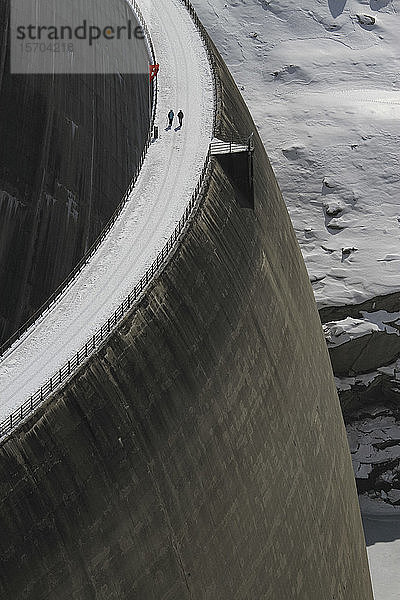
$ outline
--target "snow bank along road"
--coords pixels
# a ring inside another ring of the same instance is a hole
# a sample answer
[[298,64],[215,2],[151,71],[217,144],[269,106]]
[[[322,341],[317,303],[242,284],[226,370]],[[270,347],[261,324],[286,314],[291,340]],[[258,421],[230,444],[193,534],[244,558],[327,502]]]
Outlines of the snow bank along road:
[[[6,418],[61,368],[110,316],[130,292],[160,251],[178,223],[198,182],[212,136],[214,106],[212,73],[205,48],[186,7],[178,0],[140,0],[139,4],[149,29],[160,65],[158,103],[156,121],[160,128],[160,138],[151,145],[135,187],[130,198],[117,221],[103,243],[80,274],[59,299],[5,354],[0,361],[0,421]],[[166,130],[166,116],[171,108],[177,113],[181,108],[185,115],[183,130]]]

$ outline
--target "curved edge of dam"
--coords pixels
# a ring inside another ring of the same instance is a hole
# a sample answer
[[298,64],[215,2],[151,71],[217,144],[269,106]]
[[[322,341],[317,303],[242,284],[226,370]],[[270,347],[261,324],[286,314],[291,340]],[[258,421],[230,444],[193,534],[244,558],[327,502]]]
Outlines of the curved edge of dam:
[[38,599],[236,599],[265,598],[372,599],[365,547],[349,451],[327,351],[310,283],[281,194],[253,121],[228,70],[215,49],[215,58],[220,80],[218,138],[243,140],[254,133],[253,186],[243,190],[235,175],[244,168],[242,158],[214,158],[203,201],[178,248],[139,304],[128,314],[104,346],[85,363],[71,380],[0,446],[1,495],[0,585],[1,597]]
[[[10,74],[11,55],[9,33],[10,8],[12,0],[5,0],[0,7],[0,173],[0,354],[4,351],[14,333],[30,319],[75,268],[107,225],[130,185],[145,149],[150,130],[149,99],[148,66],[149,60],[145,46],[138,55],[141,70],[136,74]],[[114,17],[117,21],[122,6],[139,25],[133,6],[123,0],[112,0],[108,4]]]

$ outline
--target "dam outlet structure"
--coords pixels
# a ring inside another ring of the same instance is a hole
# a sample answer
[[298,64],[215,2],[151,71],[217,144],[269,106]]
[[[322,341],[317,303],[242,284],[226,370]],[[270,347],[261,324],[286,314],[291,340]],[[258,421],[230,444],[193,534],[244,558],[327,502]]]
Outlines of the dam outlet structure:
[[[0,451],[1,494],[0,597],[22,600],[251,600],[373,600],[351,459],[328,354],[308,276],[282,196],[253,120],[230,73],[188,0],[141,0],[140,5],[160,63],[156,122],[166,115],[173,100],[187,116],[182,130],[164,130],[151,144],[125,206],[93,256],[50,307],[4,353],[0,360],[0,400],[2,428]],[[14,424],[8,418],[31,398],[36,398],[40,400]]]

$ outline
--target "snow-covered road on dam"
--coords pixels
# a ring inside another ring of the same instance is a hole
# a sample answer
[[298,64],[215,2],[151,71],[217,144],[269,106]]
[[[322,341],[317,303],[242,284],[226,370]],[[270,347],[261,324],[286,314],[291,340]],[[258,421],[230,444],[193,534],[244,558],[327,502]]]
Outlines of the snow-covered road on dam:
[[[0,420],[5,418],[56,373],[101,326],[130,292],[160,251],[178,223],[198,182],[204,164],[212,134],[214,109],[212,74],[205,47],[185,6],[178,0],[140,0],[139,4],[150,32],[160,66],[156,123],[160,129],[160,138],[151,144],[132,195],[106,239],[79,275],[59,299],[5,354],[0,363]],[[183,129],[175,130],[177,123],[170,130],[166,130],[167,114],[171,108],[177,113],[181,108],[185,115]]]

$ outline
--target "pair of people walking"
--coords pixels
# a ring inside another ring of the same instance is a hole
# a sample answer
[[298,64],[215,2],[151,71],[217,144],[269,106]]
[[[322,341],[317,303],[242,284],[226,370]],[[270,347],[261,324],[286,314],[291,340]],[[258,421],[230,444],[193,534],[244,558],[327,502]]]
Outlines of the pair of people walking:
[[[171,109],[168,114],[169,128],[173,127],[172,126],[175,114],[173,110]],[[180,110],[177,115],[177,116],[179,123],[179,127],[181,128],[183,124],[183,122],[184,114],[182,110]]]

